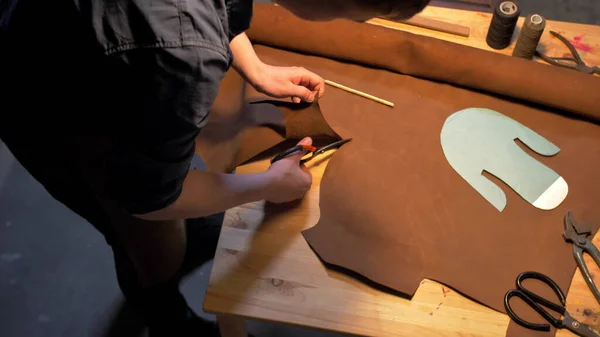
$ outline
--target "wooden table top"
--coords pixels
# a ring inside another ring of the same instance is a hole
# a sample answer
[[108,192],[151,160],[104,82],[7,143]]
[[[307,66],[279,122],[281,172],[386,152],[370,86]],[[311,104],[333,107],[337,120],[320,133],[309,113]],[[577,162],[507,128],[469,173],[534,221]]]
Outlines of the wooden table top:
[[[328,160],[329,152],[324,160],[308,162],[313,176],[313,186],[302,201],[292,206],[278,206],[257,202],[230,209],[226,213],[204,303],[204,310],[211,313],[226,314],[361,335],[396,336],[504,336],[509,322],[507,316],[469,300],[437,282],[424,280],[411,300],[381,292],[350,276],[328,269],[322,264],[301,235],[301,231],[315,225],[319,217],[319,191],[320,181]],[[484,38],[492,14],[430,7],[422,15],[472,27],[471,37],[464,38],[396,23],[388,23],[396,28],[489,50]],[[569,51],[549,36],[548,29],[556,30],[577,43],[582,56],[589,65],[600,65],[600,27],[586,25],[549,21],[542,42],[549,54],[558,56]],[[577,319],[593,328],[600,328],[600,308],[577,270],[568,294],[567,309]],[[239,167],[237,173],[251,173],[267,170],[269,163],[265,160]],[[600,271],[589,258],[587,263],[594,275]],[[574,336],[564,329],[556,336]],[[501,53],[510,54],[515,42]],[[596,235],[594,242],[600,246],[600,235]],[[382,20],[375,20],[377,24],[382,24]]]
[[[504,50],[496,50],[489,47],[485,41],[492,14],[478,12],[458,10],[428,6],[420,15],[425,17],[470,27],[471,31],[468,38],[416,27],[381,19],[374,19],[367,22],[374,24],[381,25],[391,28],[408,31],[421,35],[432,37],[499,53],[507,55],[511,55],[516,43],[520,29],[526,17],[520,17],[512,39],[511,45]],[[600,66],[600,26],[554,21],[547,21],[545,29],[537,49],[544,52],[550,56],[556,57],[571,56],[570,52],[564,44],[554,37],[550,35],[549,31],[555,31],[567,38],[575,47],[588,66]],[[524,15],[536,13],[520,13]]]

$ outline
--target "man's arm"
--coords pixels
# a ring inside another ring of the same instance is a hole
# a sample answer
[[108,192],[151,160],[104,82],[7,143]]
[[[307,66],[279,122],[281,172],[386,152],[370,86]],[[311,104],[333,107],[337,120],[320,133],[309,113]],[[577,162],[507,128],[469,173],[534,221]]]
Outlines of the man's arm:
[[[177,200],[166,208],[143,215],[137,215],[137,217],[148,220],[163,220],[195,218],[210,215],[246,203],[265,199],[275,202],[287,202],[301,198],[308,190],[312,182],[312,176],[305,166],[300,164],[302,152],[277,162],[267,171],[255,174],[219,174],[194,170],[189,172],[184,182],[181,194]],[[311,138],[306,138],[300,143],[308,145],[312,143]]]
[[184,181],[182,191],[178,199],[173,203],[165,208],[146,214],[137,215],[137,217],[148,220],[164,220],[194,218],[210,215],[241,204],[265,199],[269,194],[272,179],[267,172],[246,175],[220,174],[194,170],[189,172]]
[[281,98],[291,97],[294,102],[298,103],[302,101],[312,102],[317,94],[320,98],[323,94],[325,89],[323,79],[319,76],[301,67],[278,67],[265,64],[259,58],[255,52],[251,43],[245,33],[241,33],[234,38],[230,43],[230,47],[233,55],[233,66],[244,78],[249,83],[260,92],[264,93],[272,97]]
[[233,56],[233,61],[232,65],[235,70],[244,77],[245,80],[250,83],[258,83],[262,69],[261,69],[264,65],[255,52],[250,41],[245,33],[241,33],[231,40],[230,46]]
[[128,106],[123,110],[135,120],[125,130],[108,165],[108,182],[110,196],[126,211],[143,219],[166,220],[201,217],[212,214],[243,203],[264,199],[275,201],[288,201],[299,198],[309,189],[311,181],[310,174],[299,166],[299,158],[290,157],[273,165],[267,172],[250,175],[219,174],[189,170],[195,147],[195,140],[216,94],[227,64],[223,54],[214,50],[192,47],[186,48],[132,50],[118,55],[123,64],[123,80],[128,81]]

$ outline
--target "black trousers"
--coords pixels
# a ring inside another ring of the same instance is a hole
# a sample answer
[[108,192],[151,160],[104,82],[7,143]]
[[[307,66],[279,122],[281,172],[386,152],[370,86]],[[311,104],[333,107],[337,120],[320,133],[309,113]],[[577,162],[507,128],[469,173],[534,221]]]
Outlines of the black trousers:
[[[119,285],[128,302],[149,325],[172,321],[184,316],[188,309],[185,300],[179,291],[179,281],[184,274],[212,257],[215,251],[221,220],[219,215],[208,219],[198,219],[188,226],[188,246],[183,266],[172,278],[149,289],[143,288],[131,260],[128,256],[98,198],[97,183],[103,179],[95,180],[93,158],[102,155],[101,144],[110,143],[109,125],[103,125],[97,117],[106,107],[100,102],[91,100],[89,93],[94,87],[80,86],[89,71],[101,71],[101,69],[90,69],[87,49],[77,44],[84,32],[73,30],[77,15],[68,16],[68,11],[72,11],[72,1],[36,1],[43,4],[32,10],[16,7],[9,30],[0,31],[0,137],[17,159],[27,170],[54,198],[85,219],[104,235],[108,243],[113,249]],[[19,20],[24,15],[28,15],[27,20]]]
[[13,125],[15,132],[6,132],[0,136],[18,160],[44,187],[54,198],[85,219],[103,234],[113,251],[118,283],[129,305],[148,326],[161,328],[175,326],[189,315],[188,305],[179,290],[180,280],[188,273],[213,258],[224,213],[204,218],[188,220],[186,224],[187,244],[184,262],[180,270],[167,281],[148,288],[143,287],[132,262],[111,226],[110,221],[72,158],[76,154],[70,154],[63,151],[49,151],[44,147],[61,148],[56,140],[43,142],[37,137],[26,136],[21,126]]

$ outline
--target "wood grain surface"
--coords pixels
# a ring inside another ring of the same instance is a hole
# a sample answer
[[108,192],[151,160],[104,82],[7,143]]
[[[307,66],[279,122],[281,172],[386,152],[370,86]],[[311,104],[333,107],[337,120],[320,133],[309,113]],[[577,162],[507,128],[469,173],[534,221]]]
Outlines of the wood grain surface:
[[[419,16],[471,27],[470,37],[462,37],[447,33],[438,32],[428,29],[415,27],[400,23],[382,19],[373,19],[367,22],[396,29],[413,32],[417,34],[441,39],[457,43],[504,54],[511,55],[514,48],[525,17],[520,17],[509,47],[502,50],[495,50],[488,46],[485,40],[492,16],[492,13],[485,13],[428,6]],[[550,35],[549,30],[556,31],[567,38],[574,45],[585,62],[591,66],[600,66],[600,26],[553,21],[548,21],[537,49],[553,57],[570,56],[570,52],[564,44]],[[540,59],[539,62],[546,63]]]
[[[308,163],[313,176],[313,188],[299,204],[285,206],[267,205],[262,201],[230,209],[226,214],[204,303],[204,310],[208,312],[223,313],[361,335],[382,336],[504,336],[509,320],[507,316],[476,303],[434,281],[424,279],[411,301],[383,291],[345,274],[326,268],[310,248],[299,232],[316,224],[319,215],[319,184],[328,158]],[[568,311],[579,321],[599,329],[600,308],[580,275],[577,271],[568,296]],[[268,159],[239,167],[238,173],[258,172],[268,168]],[[592,274],[598,275],[599,269],[588,259]],[[562,331],[556,336],[570,336],[569,331]],[[600,234],[593,240],[600,246]]]
[[[424,280],[411,300],[381,290],[351,276],[326,268],[310,248],[301,235],[301,231],[315,225],[319,217],[319,184],[329,157],[333,151],[308,164],[313,175],[313,186],[304,199],[295,205],[279,206],[257,202],[230,209],[226,214],[204,302],[204,311],[310,327],[353,334],[377,336],[504,336],[509,322],[508,317],[476,303],[432,280]],[[471,27],[471,35],[468,39],[391,22],[395,28],[486,49],[485,37],[491,14],[439,8],[427,8],[423,15]],[[567,297],[567,309],[577,319],[600,332],[600,307],[577,270]],[[589,65],[600,64],[600,27],[550,21],[547,28],[559,31],[570,39],[581,37],[578,41],[589,50],[580,53]],[[548,54],[559,55],[569,51],[545,33],[542,41]],[[268,159],[239,167],[237,173],[251,173],[266,170],[269,164]],[[592,275],[599,275],[600,269],[595,266],[592,260],[586,257]],[[558,332],[557,336],[574,336],[566,330]],[[594,242],[600,246],[600,235],[596,235]],[[507,54],[512,52],[513,43],[510,48],[501,52]],[[384,24],[379,20],[374,21],[378,24]]]
[[421,15],[417,15],[413,17],[399,22],[401,23],[436,31],[452,34],[464,37],[468,37],[470,34],[470,27],[465,26],[447,22],[445,21],[429,18]]

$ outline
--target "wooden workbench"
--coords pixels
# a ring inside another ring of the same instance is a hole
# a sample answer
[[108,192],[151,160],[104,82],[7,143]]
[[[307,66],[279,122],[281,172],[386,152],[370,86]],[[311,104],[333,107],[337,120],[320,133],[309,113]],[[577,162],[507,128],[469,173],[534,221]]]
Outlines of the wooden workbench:
[[[433,281],[424,280],[411,300],[382,292],[352,277],[326,268],[299,233],[315,224],[319,217],[319,184],[328,159],[308,163],[313,176],[313,186],[304,199],[295,205],[279,206],[258,202],[234,208],[226,212],[204,304],[204,310],[218,315],[224,337],[245,336],[245,317],[354,334],[377,336],[504,336],[509,322],[507,316],[476,303]],[[476,47],[491,50],[485,43],[485,37],[491,14],[430,7],[421,15],[471,27],[471,37],[465,38],[375,19],[372,23],[389,25],[396,28]],[[569,51],[556,40],[549,37],[548,30],[555,30],[574,41],[588,65],[600,65],[600,27],[560,22],[549,22],[541,43],[549,55],[560,56]],[[577,271],[568,295],[568,310],[576,319],[595,328],[599,328],[598,315],[600,308]],[[237,173],[251,173],[266,170],[269,164],[266,160],[239,167]],[[592,273],[598,273],[599,269],[589,260]],[[500,52],[510,55],[514,42],[511,47]],[[569,336],[570,332],[562,331],[556,336]],[[596,244],[600,244],[600,234],[595,239]]]
[[[525,18],[520,17],[512,39],[512,43],[507,49],[497,50],[490,48],[485,41],[492,14],[435,7],[427,7],[420,15],[425,17],[470,27],[471,29],[470,36],[467,38],[416,27],[381,19],[374,19],[369,21],[370,23],[415,33],[421,35],[432,37],[499,53],[507,55],[511,55]],[[566,37],[578,50],[581,56],[588,65],[600,65],[600,26],[554,21],[547,21],[546,27],[537,49],[551,56],[560,57],[564,56],[571,57],[569,50],[560,41],[549,34],[551,30],[555,31]],[[526,15],[531,13],[520,13]]]

